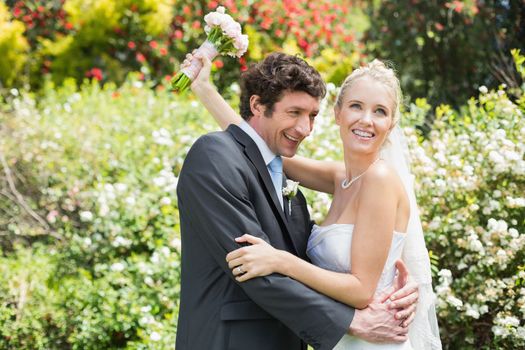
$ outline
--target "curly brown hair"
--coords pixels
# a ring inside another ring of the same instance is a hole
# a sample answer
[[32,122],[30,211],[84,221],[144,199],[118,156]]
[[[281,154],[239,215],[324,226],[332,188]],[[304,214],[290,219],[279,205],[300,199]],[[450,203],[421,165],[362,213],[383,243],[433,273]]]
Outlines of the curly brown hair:
[[318,71],[301,58],[283,53],[272,53],[262,61],[252,66],[241,75],[241,87],[240,114],[244,120],[249,120],[253,115],[250,108],[250,98],[253,94],[259,96],[261,104],[266,107],[265,115],[269,117],[273,112],[273,107],[282,97],[283,92],[288,91],[302,91],[307,93],[313,97],[321,99],[326,95],[326,87]]

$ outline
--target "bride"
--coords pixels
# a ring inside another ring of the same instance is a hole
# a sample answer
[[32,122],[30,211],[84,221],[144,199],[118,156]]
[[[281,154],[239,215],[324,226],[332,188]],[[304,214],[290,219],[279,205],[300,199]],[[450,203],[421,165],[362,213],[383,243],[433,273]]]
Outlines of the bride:
[[[278,250],[259,238],[246,234],[236,239],[238,243],[248,243],[249,245],[229,253],[227,259],[229,266],[239,282],[274,273],[286,275],[332,298],[357,308],[365,308],[375,296],[392,286],[396,271],[395,261],[402,257],[419,286],[418,311],[403,322],[405,327],[414,319],[409,332],[409,340],[401,344],[377,344],[367,342],[355,336],[345,335],[334,349],[387,349],[391,350],[430,349],[441,349],[431,284],[429,260],[423,237],[411,181],[411,176],[403,153],[406,149],[400,128],[396,126],[400,116],[401,90],[395,73],[379,60],[375,60],[366,66],[355,70],[348,76],[341,87],[334,110],[343,145],[344,163],[320,161],[297,156],[283,159],[283,167],[287,176],[308,188],[334,195],[326,218],[322,225],[315,225],[309,238],[307,251],[311,264],[285,251]],[[191,88],[224,130],[231,123],[240,124],[243,119],[226,103],[209,82],[210,62],[206,57],[195,55],[204,65]],[[194,58],[190,54],[185,64]]]

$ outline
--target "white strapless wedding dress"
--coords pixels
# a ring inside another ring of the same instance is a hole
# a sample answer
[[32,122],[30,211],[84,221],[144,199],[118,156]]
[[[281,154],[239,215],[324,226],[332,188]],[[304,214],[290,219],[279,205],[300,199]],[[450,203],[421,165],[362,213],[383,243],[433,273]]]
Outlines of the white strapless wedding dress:
[[[311,235],[308,242],[307,253],[313,264],[325,269],[340,272],[348,273],[351,269],[351,246],[354,224],[330,224],[332,225],[322,226],[314,225]],[[394,231],[391,247],[382,273],[377,286],[376,293],[381,291],[391,286],[393,282],[396,272],[395,261],[401,257],[406,235]],[[349,335],[345,335],[337,344],[334,350],[413,350],[409,341],[401,344],[379,344],[371,343]]]

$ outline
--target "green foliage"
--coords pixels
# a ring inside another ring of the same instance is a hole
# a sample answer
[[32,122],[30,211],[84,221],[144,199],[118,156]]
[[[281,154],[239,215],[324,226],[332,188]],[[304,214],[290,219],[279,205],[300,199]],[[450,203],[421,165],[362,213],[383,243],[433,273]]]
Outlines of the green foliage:
[[52,290],[48,288],[47,282],[51,275],[54,264],[54,252],[35,247],[35,250],[20,248],[4,257],[0,257],[0,291],[2,296],[0,300],[0,349],[46,349],[62,345],[61,335],[63,325],[64,310],[57,309],[54,304],[59,296]]
[[322,75],[325,81],[330,82],[339,86],[344,80],[359,63],[360,61],[360,55],[356,52],[346,55],[331,48],[326,48],[321,51],[318,57],[309,59],[309,63],[319,71]]
[[[84,1],[68,0],[64,5],[64,9],[69,17],[70,22],[76,29],[68,35],[53,41],[43,41],[43,55],[50,57],[52,63],[50,69],[54,83],[59,83],[68,77],[73,77],[79,81],[85,76],[91,76],[100,80],[122,82],[130,70],[139,69],[142,63],[146,62],[146,54],[150,59],[152,65],[159,64],[162,60],[163,70],[157,74],[169,74],[170,59],[167,54],[166,44],[160,45],[150,39],[150,46],[145,45],[144,53],[138,52],[135,56],[128,48],[130,41],[136,47],[141,43],[133,41],[140,38],[161,37],[167,33],[172,15],[170,2],[134,1],[96,0],[88,2]],[[148,65],[145,65],[144,73],[149,73]]]
[[413,98],[426,97],[434,107],[443,102],[457,107],[474,94],[479,85],[495,87],[502,83],[510,87],[518,87],[521,80],[513,68],[512,59],[508,54],[511,48],[524,48],[524,31],[525,25],[522,14],[525,9],[523,2],[517,1],[498,1],[448,0],[432,1],[408,0],[396,1],[384,0],[369,8],[371,25],[367,35],[367,47],[374,57],[392,60],[401,73],[403,91]]
[[8,87],[14,84],[22,70],[27,59],[27,52],[29,48],[27,41],[23,34],[25,30],[23,23],[16,20],[12,20],[7,8],[3,2],[0,5],[0,54],[2,58],[0,61],[0,86]]
[[511,49],[511,54],[514,60],[516,67],[516,68],[522,79],[525,79],[525,57],[521,55],[520,50],[518,49]]
[[122,84],[128,72],[141,70],[144,75],[153,77],[157,83],[173,72],[174,57],[170,53],[171,39],[168,35],[173,18],[173,1],[131,0],[124,1],[106,0],[78,1],[74,0],[62,1],[56,0],[50,1],[34,0],[26,2],[16,2],[11,8],[13,15],[23,21],[30,46],[31,54],[25,79],[33,89],[41,89],[43,81],[42,76],[49,75],[52,81],[59,84],[69,77],[73,77],[80,83],[84,77],[92,77],[100,81],[112,81]]

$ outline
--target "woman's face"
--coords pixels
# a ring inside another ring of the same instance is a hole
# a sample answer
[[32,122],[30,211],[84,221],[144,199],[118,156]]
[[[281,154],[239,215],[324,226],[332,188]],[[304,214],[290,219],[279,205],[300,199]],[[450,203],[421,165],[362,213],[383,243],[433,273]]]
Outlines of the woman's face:
[[347,89],[340,105],[335,107],[336,124],[340,126],[340,135],[343,142],[344,149],[355,154],[371,154],[379,152],[389,133],[393,126],[394,101],[389,90],[384,84],[366,76],[355,80],[352,85]]

